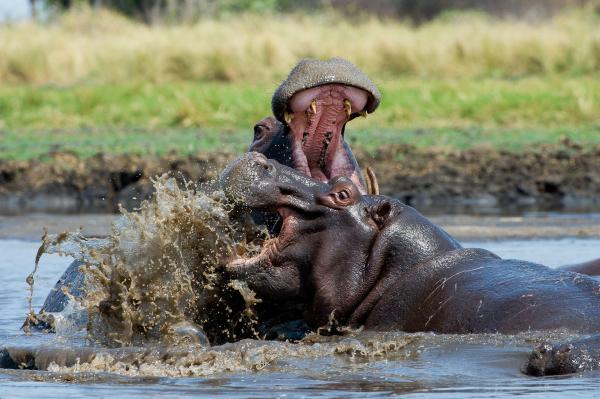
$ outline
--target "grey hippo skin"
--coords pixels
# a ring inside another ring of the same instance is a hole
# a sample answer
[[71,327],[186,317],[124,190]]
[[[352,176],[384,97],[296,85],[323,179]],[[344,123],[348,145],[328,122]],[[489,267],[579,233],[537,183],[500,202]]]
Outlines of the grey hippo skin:
[[84,295],[84,273],[79,269],[85,263],[75,260],[70,264],[62,275],[48,294],[40,311],[38,314],[27,316],[23,325],[23,329],[27,332],[31,328],[53,333],[55,329],[53,313],[59,313],[64,310],[69,302],[71,297],[79,298]]
[[42,308],[42,312],[62,312],[69,301],[69,297],[64,292],[62,288],[67,286],[69,294],[75,297],[80,297],[83,295],[84,283],[84,274],[78,269],[85,264],[84,263],[76,260],[71,263],[57,282],[46,298]]
[[[357,116],[375,112],[381,100],[381,94],[373,82],[353,64],[341,58],[335,58],[325,61],[306,59],[300,61],[276,90],[272,98],[272,111],[276,117],[265,117],[254,126],[254,137],[248,151],[262,153],[268,158],[295,169],[325,183],[332,177],[345,176],[351,179],[362,193],[379,194],[379,189],[375,175],[369,168],[363,174],[344,136],[346,123]],[[586,263],[563,266],[561,269],[600,277],[600,258]],[[256,213],[252,216],[260,224],[267,224],[272,230],[276,222],[268,213]],[[352,102],[347,98],[358,99],[358,108],[351,108],[357,101]],[[360,97],[366,101],[363,106]]]
[[536,376],[556,375],[578,373],[596,369],[600,369],[600,333],[590,337],[570,342],[553,345],[546,343],[541,345],[533,351],[524,370],[528,374]]
[[572,271],[592,276],[600,276],[600,259],[596,259],[590,261],[581,263],[563,266],[560,268],[561,270]]
[[268,159],[274,159],[324,183],[334,176],[346,176],[354,182],[363,194],[369,190],[357,162],[344,137],[346,123],[358,116],[374,112],[381,100],[381,96],[375,84],[361,71],[349,61],[339,58],[335,58],[326,61],[306,59],[300,61],[276,90],[272,98],[272,110],[275,117],[266,117],[254,126],[254,138],[249,150],[263,153]]
[[333,318],[338,324],[375,330],[428,331],[439,333],[515,333],[532,330],[566,329],[578,333],[600,333],[600,282],[579,273],[555,270],[531,262],[502,259],[487,250],[464,248],[442,229],[433,224],[414,209],[396,200],[381,196],[362,195],[352,181],[345,177],[333,178],[327,183],[314,180],[257,153],[250,153],[230,165],[220,179],[228,195],[248,208],[278,212],[283,220],[280,235],[266,241],[260,254],[254,257],[235,260],[226,267],[231,277],[245,280],[259,295],[269,299],[301,300],[307,304],[305,319],[314,329],[324,325]]

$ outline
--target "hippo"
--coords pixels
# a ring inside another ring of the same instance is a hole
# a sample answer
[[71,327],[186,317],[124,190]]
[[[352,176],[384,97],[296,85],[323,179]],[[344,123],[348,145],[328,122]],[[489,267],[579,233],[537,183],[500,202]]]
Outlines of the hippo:
[[[248,151],[256,151],[285,165],[292,166],[306,175],[325,182],[332,175],[347,175],[361,191],[377,194],[379,190],[377,180],[371,169],[366,168],[366,184],[353,153],[344,138],[345,124],[357,116],[375,112],[381,100],[381,95],[375,84],[352,63],[341,58],[334,58],[326,61],[303,59],[292,70],[289,75],[279,86],[272,97],[272,111],[276,117],[266,117],[254,126],[254,137]],[[62,288],[68,287],[70,294],[76,297],[80,296],[84,278],[79,269],[83,263],[75,261],[68,267],[44,302],[41,314],[60,312],[64,309],[69,299]],[[272,231],[279,230],[278,219],[267,213],[255,213],[253,217],[257,224],[267,224]],[[49,320],[26,320],[26,324],[49,329],[53,321],[50,316]]]
[[525,331],[562,329],[587,334],[600,332],[600,282],[579,273],[551,269],[542,265],[524,261],[503,259],[484,249],[464,248],[443,229],[435,225],[413,208],[388,197],[362,194],[354,182],[345,176],[334,177],[327,182],[318,181],[257,153],[249,153],[227,167],[221,177],[222,186],[231,199],[248,209],[276,211],[283,220],[280,234],[265,241],[259,255],[234,260],[225,267],[230,278],[243,280],[261,297],[276,301],[297,300],[306,304],[304,318],[312,328],[318,328],[334,322],[338,325],[382,331],[429,332],[452,334],[491,333],[512,334]]
[[84,274],[80,269],[85,263],[75,259],[67,268],[47,296],[43,304],[39,314],[28,314],[22,328],[26,331],[33,327],[39,330],[50,332],[54,330],[55,319],[54,314],[64,311],[72,297],[79,298],[84,295],[85,280]]
[[346,176],[351,179],[362,193],[377,193],[378,189],[372,171],[368,170],[366,184],[357,162],[344,137],[346,123],[358,116],[364,116],[375,111],[381,100],[381,95],[375,84],[351,62],[341,58],[334,58],[325,61],[310,59],[304,59],[299,62],[275,91],[272,98],[272,110],[275,117],[266,117],[254,126],[254,138],[248,150],[258,152],[317,180],[324,182],[335,176]]
[[[374,172],[370,167],[366,167],[364,176],[350,147],[344,138],[345,127],[347,122],[360,115],[364,116],[375,111],[381,101],[381,95],[375,84],[353,64],[343,58],[334,58],[325,61],[310,59],[304,59],[299,62],[275,91],[272,98],[272,110],[275,116],[268,116],[255,124],[253,140],[247,152],[259,152],[267,157],[323,182],[334,176],[347,176],[353,181],[361,193],[379,194],[379,185]],[[572,271],[594,276],[600,276],[600,258],[584,263],[562,266],[561,270]],[[254,213],[254,219],[260,224],[266,224],[272,229],[277,230],[276,221],[266,213]]]

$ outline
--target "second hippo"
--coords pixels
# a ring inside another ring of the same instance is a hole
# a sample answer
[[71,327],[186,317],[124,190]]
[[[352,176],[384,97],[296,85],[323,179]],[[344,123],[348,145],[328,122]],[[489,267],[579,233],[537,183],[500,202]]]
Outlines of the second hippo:
[[230,165],[221,178],[227,193],[246,207],[278,212],[284,221],[279,235],[266,241],[260,254],[250,258],[241,258],[229,264],[227,270],[232,277],[245,280],[258,294],[266,298],[304,301],[306,305],[305,319],[314,329],[335,320],[338,324],[375,330],[428,331],[440,333],[515,333],[532,330],[566,329],[578,333],[600,333],[600,282],[578,273],[555,270],[531,262],[502,259],[487,250],[463,247],[443,230],[429,221],[414,209],[388,197],[363,195],[349,178],[341,177],[333,178],[327,183],[317,181],[255,153],[250,153]]

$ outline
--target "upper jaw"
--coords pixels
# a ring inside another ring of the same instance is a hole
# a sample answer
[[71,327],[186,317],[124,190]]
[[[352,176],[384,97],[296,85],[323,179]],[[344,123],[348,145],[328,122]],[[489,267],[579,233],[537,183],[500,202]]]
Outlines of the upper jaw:
[[272,98],[272,110],[274,115],[279,121],[284,122],[284,114],[288,106],[291,97],[297,93],[308,88],[313,88],[333,83],[361,89],[368,93],[368,100],[365,108],[369,113],[373,113],[378,106],[381,100],[381,94],[373,81],[355,65],[344,59],[335,57],[329,60],[303,59],[294,67],[287,77],[275,91]]

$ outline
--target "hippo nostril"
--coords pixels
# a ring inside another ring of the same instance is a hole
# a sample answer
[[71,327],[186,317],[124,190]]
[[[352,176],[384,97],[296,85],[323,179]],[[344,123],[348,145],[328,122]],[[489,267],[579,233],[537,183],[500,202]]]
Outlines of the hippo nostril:
[[275,167],[269,162],[264,162],[266,163],[261,163],[263,170],[270,174],[273,174],[275,170]]

